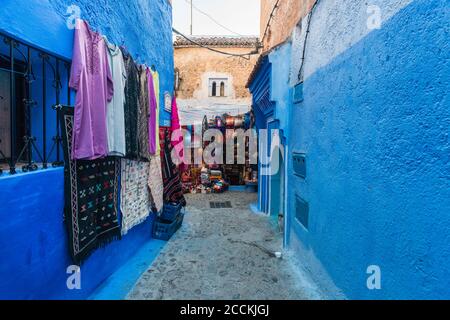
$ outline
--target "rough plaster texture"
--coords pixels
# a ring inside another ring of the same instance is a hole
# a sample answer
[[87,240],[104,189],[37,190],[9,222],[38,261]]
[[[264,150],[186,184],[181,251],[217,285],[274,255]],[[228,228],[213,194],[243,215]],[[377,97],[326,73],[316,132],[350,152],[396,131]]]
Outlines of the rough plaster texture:
[[310,10],[315,1],[316,0],[282,0],[278,2],[278,7],[274,12],[274,16],[270,21],[270,25],[265,35],[264,33],[274,7],[278,0],[261,0],[261,37],[263,40],[264,52],[280,44],[290,37],[293,29],[299,22]]
[[[282,250],[282,237],[275,225],[268,217],[255,215],[249,209],[249,205],[256,200],[256,194],[230,192],[220,195],[189,195],[187,213],[184,226],[172,239],[148,271],[144,274],[127,298],[131,299],[157,300],[162,299],[176,300],[183,299],[232,299],[236,300],[297,299],[321,299],[322,295],[315,285],[306,277],[298,265],[294,265],[293,260],[288,252],[281,260],[271,256],[271,252]],[[209,201],[231,201],[234,209],[225,209],[213,210],[209,208]]]
[[[309,269],[322,286],[340,288],[349,299],[448,299],[450,254],[450,193],[450,151],[449,133],[450,119],[448,95],[450,69],[449,62],[448,24],[449,18],[448,1],[379,1],[384,17],[382,29],[369,32],[366,28],[366,1],[321,1],[313,18],[305,65],[304,102],[293,106],[290,147],[291,152],[304,152],[307,156],[307,179],[303,180],[293,175],[289,177],[290,244],[299,254],[299,259],[313,267]],[[306,231],[294,218],[296,195],[308,201],[310,206],[310,228]],[[367,268],[371,265],[380,265],[382,273],[382,290],[367,290]],[[292,153],[288,164],[292,171]]]
[[[241,58],[226,56],[200,48],[175,48],[175,66],[179,70],[181,80],[179,89],[177,92],[178,101],[181,106],[204,106],[209,107],[217,104],[240,105],[251,105],[251,96],[249,92],[245,87],[246,82],[257,60],[257,56],[253,55],[249,61]],[[225,77],[229,78],[228,85],[228,97],[209,97],[209,78],[220,78]],[[251,48],[215,48],[223,51],[237,54],[248,53],[254,49]]]
[[[307,43],[304,70],[304,78],[306,79],[319,69],[329,64],[332,60],[365,37],[370,33],[377,30],[368,28],[368,19],[372,16],[368,11],[369,6],[379,6],[381,15],[381,27],[400,10],[412,2],[412,0],[376,0],[368,2],[363,0],[347,1],[334,1],[320,0],[312,15],[310,27],[311,33]],[[297,28],[293,28],[293,41],[294,45],[292,61],[292,85],[298,82],[297,76],[301,64],[308,19],[304,18],[301,22],[301,26]]]

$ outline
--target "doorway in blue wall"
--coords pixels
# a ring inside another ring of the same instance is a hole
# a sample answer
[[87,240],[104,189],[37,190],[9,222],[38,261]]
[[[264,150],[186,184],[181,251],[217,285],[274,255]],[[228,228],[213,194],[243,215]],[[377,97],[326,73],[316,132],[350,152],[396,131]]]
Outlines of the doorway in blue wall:
[[279,231],[284,233],[285,213],[284,199],[285,197],[285,167],[283,153],[284,148],[282,145],[279,151],[279,163],[278,172],[270,177],[270,206],[269,210],[270,216],[276,223]]

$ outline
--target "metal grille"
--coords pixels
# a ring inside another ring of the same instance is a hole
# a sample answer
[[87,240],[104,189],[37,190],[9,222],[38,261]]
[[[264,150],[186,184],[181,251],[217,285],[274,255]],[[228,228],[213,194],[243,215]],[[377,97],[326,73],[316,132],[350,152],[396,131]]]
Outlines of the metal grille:
[[270,94],[268,90],[266,91],[265,91],[260,100],[256,103],[259,108],[262,112],[266,114],[272,112],[275,106],[275,104],[274,102],[270,100]]
[[210,202],[210,207],[213,209],[223,209],[232,208],[232,205],[230,201],[226,201],[228,202]]
[[298,196],[296,198],[296,208],[295,217],[298,222],[305,228],[308,229],[309,227],[309,204],[303,199]]
[[62,157],[62,143],[59,120],[62,100],[67,106],[71,104],[71,91],[68,84],[70,71],[70,61],[60,58],[0,33],[0,119],[0,175],[5,167],[9,169],[10,174],[16,174],[19,166],[23,172],[32,171],[48,168],[49,164],[55,167],[63,165]]

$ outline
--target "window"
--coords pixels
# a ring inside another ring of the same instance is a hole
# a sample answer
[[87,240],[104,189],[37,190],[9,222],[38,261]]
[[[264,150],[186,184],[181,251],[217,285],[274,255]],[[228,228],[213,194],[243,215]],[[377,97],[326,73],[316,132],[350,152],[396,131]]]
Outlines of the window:
[[217,83],[214,81],[212,84],[212,92],[211,96],[216,97],[217,95]]
[[180,89],[181,81],[180,74],[180,70],[177,68],[175,68],[174,76],[175,76],[174,82],[175,90],[175,91],[179,91]]
[[228,79],[224,78],[217,78],[215,79],[209,79],[209,96],[212,97],[227,97],[228,95],[228,91],[227,93],[228,87]]
[[61,131],[58,124],[59,112],[61,105],[71,105],[71,92],[68,87],[68,77],[70,70],[70,63],[4,35],[0,33],[0,174],[7,172],[14,174],[20,171],[27,172],[50,166],[63,166]]
[[225,84],[223,80],[220,85],[220,95],[221,97],[225,97]]
[[[24,77],[19,75],[24,72],[26,67],[20,63],[16,63],[14,67],[17,73],[14,80],[15,86],[14,85],[15,94],[14,101],[12,101],[11,94],[12,87],[10,73],[6,71],[11,66],[4,60],[0,60],[0,94],[0,162],[7,163],[11,160],[11,155],[17,154],[18,150],[22,150],[25,144],[23,139],[26,135],[26,130],[25,125],[26,121],[24,109],[21,106],[25,98],[25,87],[26,83]],[[22,160],[27,161],[28,154],[24,154]],[[12,106],[15,106],[15,110],[14,115],[12,115]],[[14,125],[10,122],[14,120]]]

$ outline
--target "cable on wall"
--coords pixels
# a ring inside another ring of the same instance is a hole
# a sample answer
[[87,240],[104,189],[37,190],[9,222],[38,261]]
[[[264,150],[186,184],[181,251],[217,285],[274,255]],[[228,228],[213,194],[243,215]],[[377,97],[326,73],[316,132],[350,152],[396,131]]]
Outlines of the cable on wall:
[[261,42],[264,42],[266,36],[270,26],[272,19],[274,18],[276,9],[280,6],[279,5],[280,0],[277,0],[277,1],[274,6],[269,17],[263,36],[261,40]]
[[308,15],[307,28],[305,37],[304,46],[303,44],[302,60],[298,76],[298,80],[303,83],[303,77],[306,53],[306,51],[307,43],[310,31],[312,16],[320,0],[316,0],[311,10]]

